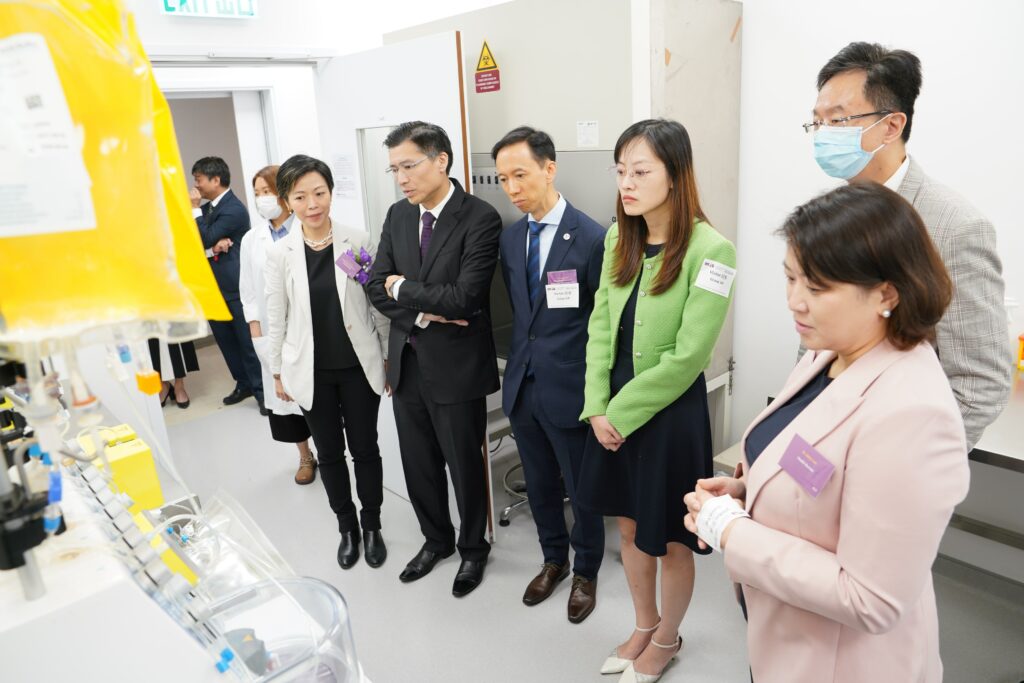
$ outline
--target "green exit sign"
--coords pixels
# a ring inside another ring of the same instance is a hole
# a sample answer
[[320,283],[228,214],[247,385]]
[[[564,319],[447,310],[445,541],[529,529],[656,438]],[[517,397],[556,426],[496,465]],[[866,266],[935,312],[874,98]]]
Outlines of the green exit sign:
[[252,19],[258,17],[257,0],[159,0],[162,8],[162,13],[166,15],[203,18]]

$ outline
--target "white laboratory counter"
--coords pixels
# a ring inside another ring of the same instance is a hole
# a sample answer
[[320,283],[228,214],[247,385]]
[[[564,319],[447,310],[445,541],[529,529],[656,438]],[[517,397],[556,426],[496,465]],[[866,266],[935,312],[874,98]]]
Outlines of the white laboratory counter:
[[1000,416],[988,427],[970,455],[972,460],[990,465],[1024,473],[1024,371],[1018,371],[1015,375],[1008,404]]

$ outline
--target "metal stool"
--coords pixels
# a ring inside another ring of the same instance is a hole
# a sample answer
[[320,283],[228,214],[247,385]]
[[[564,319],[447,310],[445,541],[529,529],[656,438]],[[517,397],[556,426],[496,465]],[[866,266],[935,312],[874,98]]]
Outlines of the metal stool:
[[[510,481],[510,478],[514,473],[523,469],[523,464],[519,462],[508,469],[503,478],[503,487],[507,494],[516,500],[512,503],[504,508],[499,517],[499,526],[506,527],[510,525],[510,517],[518,510],[529,502],[526,490],[525,480]],[[569,503],[569,497],[565,494],[562,502]]]
[[510,525],[510,518],[512,514],[520,508],[528,503],[525,481],[521,480],[510,482],[510,478],[512,474],[523,469],[521,462],[514,465],[507,470],[503,478],[503,487],[507,494],[516,500],[511,504],[504,508],[499,517],[499,526],[505,527]]

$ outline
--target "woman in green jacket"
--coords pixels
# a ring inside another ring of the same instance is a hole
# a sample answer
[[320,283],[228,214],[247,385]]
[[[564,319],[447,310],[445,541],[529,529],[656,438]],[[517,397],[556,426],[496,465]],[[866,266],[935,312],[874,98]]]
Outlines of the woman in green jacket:
[[[584,411],[581,416],[593,426],[584,455],[578,494],[582,506],[618,519],[622,558],[636,613],[635,632],[607,658],[601,673],[622,673],[621,681],[655,682],[683,646],[678,631],[692,595],[694,580],[693,552],[700,552],[696,537],[685,529],[683,495],[694,489],[697,479],[713,476],[710,426],[704,373],[728,310],[735,271],[735,247],[707,223],[700,206],[688,133],[679,122],[660,119],[637,122],[621,135],[614,149],[618,182],[617,221],[607,233],[602,274],[589,327]],[[661,609],[657,605],[656,586],[659,558],[662,572]]]

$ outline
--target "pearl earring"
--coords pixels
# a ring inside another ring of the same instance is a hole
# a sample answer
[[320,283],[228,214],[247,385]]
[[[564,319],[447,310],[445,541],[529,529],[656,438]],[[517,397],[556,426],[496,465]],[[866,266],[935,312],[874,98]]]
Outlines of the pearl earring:
[[886,309],[881,312],[881,316],[884,318],[889,319],[891,316],[891,311],[887,309]]

